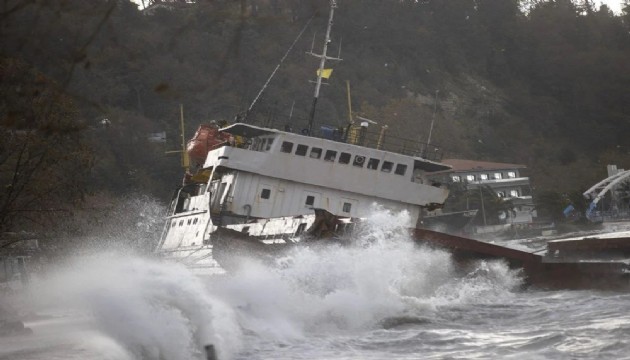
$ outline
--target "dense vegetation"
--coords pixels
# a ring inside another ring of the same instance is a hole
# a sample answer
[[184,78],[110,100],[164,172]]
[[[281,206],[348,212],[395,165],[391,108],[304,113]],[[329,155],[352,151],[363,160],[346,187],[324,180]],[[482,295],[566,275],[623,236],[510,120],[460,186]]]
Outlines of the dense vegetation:
[[[184,105],[189,135],[200,121],[229,120],[247,108],[292,41],[314,13],[314,19],[250,115],[252,119],[286,123],[293,107],[291,122],[302,127],[308,115],[317,60],[306,54],[314,38],[318,52],[327,19],[328,0],[264,0],[178,2],[172,7],[143,13],[129,0],[4,0],[0,15],[0,132],[0,179],[4,190],[0,197],[0,231],[41,224],[44,216],[65,214],[79,205],[97,208],[105,199],[142,191],[164,199],[180,179],[177,156],[167,157],[163,152],[179,148],[179,103]],[[347,122],[346,79],[352,86],[353,110],[388,127],[391,134],[426,141],[437,94],[438,100],[432,143],[441,145],[449,157],[527,164],[537,195],[544,199],[557,199],[557,194],[579,191],[604,177],[606,163],[630,167],[630,61],[630,6],[617,16],[604,6],[596,8],[591,1],[551,0],[423,0],[419,1],[339,0],[330,52],[336,55],[341,45],[341,62],[330,63],[335,72],[324,88],[318,106],[317,123],[339,126]],[[148,133],[167,131],[167,144],[149,142]]]

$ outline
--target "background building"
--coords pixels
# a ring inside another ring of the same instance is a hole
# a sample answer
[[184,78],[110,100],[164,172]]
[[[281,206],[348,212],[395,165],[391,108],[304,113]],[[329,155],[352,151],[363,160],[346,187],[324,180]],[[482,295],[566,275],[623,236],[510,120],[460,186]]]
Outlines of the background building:
[[474,233],[494,232],[513,225],[522,225],[531,224],[536,216],[529,177],[522,175],[526,170],[526,165],[459,159],[443,159],[443,163],[450,165],[452,169],[442,174],[442,182],[447,183],[453,197],[459,197],[451,202],[452,210],[478,210]]

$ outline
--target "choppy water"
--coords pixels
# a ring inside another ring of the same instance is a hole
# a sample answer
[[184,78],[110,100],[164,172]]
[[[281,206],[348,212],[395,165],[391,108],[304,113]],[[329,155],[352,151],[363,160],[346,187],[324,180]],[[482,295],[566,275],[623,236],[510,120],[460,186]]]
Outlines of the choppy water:
[[499,262],[481,262],[463,273],[457,273],[448,253],[415,247],[402,233],[407,218],[378,211],[371,221],[371,227],[358,237],[354,246],[311,248],[302,248],[270,265],[246,259],[235,273],[218,277],[196,276],[180,265],[113,253],[100,254],[77,259],[37,282],[27,293],[12,295],[13,305],[25,314],[34,333],[29,336],[0,338],[0,359],[201,359],[203,345],[215,344],[220,359],[468,359],[476,358],[549,359],[630,358],[630,294],[587,291],[522,291],[520,275]]

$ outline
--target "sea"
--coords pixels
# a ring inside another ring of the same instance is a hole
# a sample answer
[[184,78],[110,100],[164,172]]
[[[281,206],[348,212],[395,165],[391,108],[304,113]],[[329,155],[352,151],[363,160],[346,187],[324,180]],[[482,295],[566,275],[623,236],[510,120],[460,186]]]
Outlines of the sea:
[[211,345],[217,360],[309,359],[630,359],[630,293],[620,292],[547,290],[524,287],[523,275],[500,261],[480,261],[465,269],[457,267],[448,252],[417,246],[406,234],[407,215],[380,211],[370,218],[366,226],[347,243],[323,246],[300,246],[274,259],[260,259],[243,255],[234,269],[224,274],[207,274],[202,270],[136,253],[106,249],[80,254],[33,278],[28,287],[4,292],[1,305],[20,317],[32,333],[0,337],[0,359],[47,359],[170,360],[207,359],[206,346]]

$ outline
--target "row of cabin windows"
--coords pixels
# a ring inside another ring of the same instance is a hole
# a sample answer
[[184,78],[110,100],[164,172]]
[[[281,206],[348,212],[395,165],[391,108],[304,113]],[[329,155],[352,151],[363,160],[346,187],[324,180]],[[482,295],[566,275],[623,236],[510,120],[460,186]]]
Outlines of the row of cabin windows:
[[175,219],[176,220],[172,220],[171,225],[171,227],[182,226],[183,226],[185,222],[186,222],[187,225],[196,225],[198,221],[198,218],[193,218],[195,219],[189,219],[186,221],[184,220],[186,219],[180,219],[179,222]]
[[[261,199],[269,199],[271,194],[271,190],[269,189],[263,188],[260,195]],[[315,202],[315,197],[311,195],[307,195],[305,201],[305,205],[308,206],[313,206]],[[342,209],[343,212],[350,213],[352,204],[344,202]]]
[[[494,180],[499,180],[504,178],[502,172],[496,172],[492,174],[479,174],[478,176],[470,174],[465,176],[465,180],[470,182],[475,181],[482,181],[491,179]],[[511,179],[516,178],[516,172],[510,171],[506,173],[507,177],[505,178]],[[452,175],[452,182],[462,182],[462,177],[458,175]]]
[[[323,148],[312,147],[308,153],[309,147],[298,143],[294,154],[298,156],[308,156],[314,159],[319,159],[323,156],[323,160],[332,162],[336,161],[341,164],[351,164],[354,166],[363,168],[366,163],[366,157],[361,155],[354,155],[354,159],[351,154],[346,152],[341,152],[337,158],[338,152],[333,150],[326,150],[324,154]],[[380,170],[386,173],[391,173],[393,169],[396,175],[405,175],[407,168],[407,164],[396,164],[394,169],[394,163],[389,161],[383,161]],[[366,169],[378,170],[382,160],[374,158],[368,158]],[[280,151],[286,153],[293,153],[294,144],[285,140],[282,144]]]

